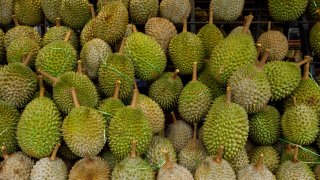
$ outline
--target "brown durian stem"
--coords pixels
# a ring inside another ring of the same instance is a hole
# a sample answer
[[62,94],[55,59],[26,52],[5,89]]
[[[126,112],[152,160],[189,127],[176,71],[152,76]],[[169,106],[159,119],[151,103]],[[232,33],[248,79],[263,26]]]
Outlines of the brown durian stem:
[[120,46],[119,53],[120,55],[124,55],[124,47],[126,43],[127,38],[123,38]]
[[168,170],[173,168],[173,164],[170,159],[168,150],[166,149],[162,150],[163,154],[164,152],[165,158],[165,165],[164,163],[163,167]]
[[247,33],[251,24],[253,19],[253,15],[249,14],[251,15],[247,16],[245,25],[244,26],[242,33],[245,34]]
[[320,20],[320,9],[318,9],[316,10],[317,18],[318,23]]
[[296,106],[297,105],[297,101],[296,96],[294,96],[292,97],[293,103],[293,105]]
[[262,44],[256,44],[257,52],[257,60],[261,52],[262,48]]
[[304,68],[302,80],[308,80],[309,78],[309,74],[310,62],[307,62],[304,66]]
[[137,141],[135,140],[133,140],[131,144],[131,148],[130,157],[133,158],[137,158],[137,151],[136,153],[137,145]]
[[183,20],[183,31],[181,32],[187,32],[187,24],[188,26],[187,22],[187,18],[185,17]]
[[301,61],[296,63],[297,66],[299,67],[307,63],[308,62],[309,62],[313,59],[309,56],[305,56],[304,60]]
[[25,55],[22,63],[25,67],[26,66],[31,62],[33,54],[33,51],[30,51],[27,55],[26,57]]
[[6,159],[8,159],[9,158],[9,154],[7,152],[7,147],[6,146],[2,146],[1,149],[3,158]]
[[62,18],[58,17],[56,19],[56,27],[60,27],[61,25],[61,19]]
[[272,26],[271,21],[268,21],[268,31],[270,31]]
[[270,53],[270,50],[269,49],[265,49],[265,50],[264,54],[258,66],[259,68],[263,69],[263,68],[266,63]]
[[175,124],[177,123],[177,119],[175,114],[173,110],[171,113],[171,114],[173,121],[174,125]]
[[193,140],[191,141],[196,142],[197,138],[197,125],[199,124],[195,123],[194,122],[194,127],[193,136]]
[[213,18],[214,12],[214,8],[213,3],[214,5],[213,0],[211,0],[210,4],[209,15],[209,20],[208,24],[213,24]]
[[82,60],[78,60],[77,63],[77,73],[82,74],[83,74],[83,64]]
[[42,75],[38,75],[39,85],[40,94],[39,97],[44,97],[45,90],[43,80],[43,76]]
[[67,32],[64,39],[65,42],[68,42],[70,39],[73,31],[71,30]]
[[94,19],[96,15],[95,16],[94,5],[93,4],[89,4],[89,11],[90,9],[92,19]]
[[287,152],[291,152],[292,148],[290,144],[288,144],[286,150]]
[[295,145],[294,150],[293,161],[294,163],[298,163],[299,162],[298,157],[298,149],[299,149],[298,145]]
[[137,32],[137,29],[135,25],[132,25],[132,32]]
[[178,77],[179,71],[180,73],[179,69],[176,69],[173,75],[172,74],[172,79],[176,80],[175,79]]
[[228,86],[226,92],[226,97],[225,102],[226,104],[230,104],[231,102],[231,95],[232,97],[231,91],[231,87]]
[[197,81],[197,62],[193,62],[193,72],[192,81]]
[[60,147],[60,143],[56,144],[54,149],[51,155],[50,160],[54,161],[55,159],[56,161],[56,157],[59,147]]
[[137,89],[138,90],[138,94],[139,92],[138,86],[136,81],[134,81],[134,89]]
[[119,99],[119,94],[121,82],[122,81],[118,80],[116,82],[114,96],[113,94],[113,99]]
[[131,103],[130,107],[131,106],[132,107],[136,107],[138,95],[139,93],[138,89],[134,89],[134,92],[133,97]]
[[51,82],[52,80],[53,85],[57,83],[58,82],[58,78],[54,77],[49,74],[45,72],[40,69],[37,69],[37,72],[43,76],[43,77],[48,78]]
[[221,163],[222,159],[222,158],[224,147],[223,145],[220,145],[218,151],[218,152],[215,158],[214,159],[215,162],[217,163]]
[[20,25],[17,19],[16,15],[12,15],[12,18],[14,22],[15,26],[20,26]]
[[73,102],[76,108],[80,107],[80,105],[79,101],[77,97],[76,89],[73,87],[72,86],[71,91]]
[[254,165],[255,169],[259,170],[263,169],[262,168],[264,157],[263,153],[262,155],[261,153],[258,160]]

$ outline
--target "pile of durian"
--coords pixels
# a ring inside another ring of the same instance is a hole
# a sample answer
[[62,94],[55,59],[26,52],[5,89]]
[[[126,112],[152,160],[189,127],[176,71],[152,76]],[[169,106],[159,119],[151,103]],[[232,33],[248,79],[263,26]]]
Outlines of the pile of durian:
[[[320,109],[320,89],[309,73],[310,64],[313,59],[310,55],[297,62],[287,62],[288,40],[284,34],[269,27],[255,42],[249,29],[254,16],[250,15],[245,17],[243,25],[236,28],[226,36],[213,21],[235,21],[241,16],[245,0],[212,0],[210,4],[209,21],[196,34],[188,32],[187,19],[191,10],[190,0],[100,0],[94,5],[85,0],[0,0],[0,24],[7,25],[14,23],[15,27],[0,29],[0,58],[5,60],[0,67],[0,135],[1,157],[0,180],[7,180],[155,180],[274,180],[320,180],[320,136],[319,131]],[[294,21],[307,9],[308,0],[269,0],[268,5],[271,17],[277,21]],[[320,55],[320,25],[318,21],[310,31],[310,43],[316,55]],[[42,35],[33,27],[43,22],[44,18],[54,24]],[[312,0],[308,6],[313,18],[317,17],[319,0]],[[176,28],[182,24],[184,29],[179,34]],[[144,25],[139,32],[134,24]]]

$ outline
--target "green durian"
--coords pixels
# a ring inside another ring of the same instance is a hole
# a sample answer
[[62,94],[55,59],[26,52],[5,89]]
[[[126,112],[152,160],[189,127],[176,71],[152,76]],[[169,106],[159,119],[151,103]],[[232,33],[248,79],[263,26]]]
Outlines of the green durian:
[[318,0],[310,0],[312,1],[308,1],[308,5],[307,9],[309,14],[313,20],[316,20],[318,16],[317,10],[319,9],[320,5],[320,1]]
[[61,5],[62,0],[40,0],[40,4],[44,14],[47,20],[51,22],[51,23],[55,23],[56,19],[56,18],[60,17],[60,13]]
[[0,4],[0,24],[5,25],[9,25],[12,21],[12,16],[14,9],[14,0],[5,0],[1,2],[4,2]]
[[5,53],[4,38],[5,34],[1,28],[0,31],[0,64],[4,62],[2,62],[3,60],[4,55],[5,57]]
[[[108,3],[114,1],[119,1],[117,0],[99,0],[97,4],[98,10],[100,9]],[[129,6],[129,0],[121,0],[121,1],[125,6],[127,9]]]
[[107,161],[111,171],[113,171],[114,168],[116,164],[120,162],[120,161],[116,159],[110,150],[109,149],[105,151],[101,154],[101,157]]
[[[318,155],[317,154],[317,150],[311,147],[303,147],[299,146],[300,150],[298,152],[298,159],[301,161],[306,163],[310,168],[314,168],[317,164],[315,163],[318,163],[320,159]],[[284,150],[283,151],[281,155],[281,161],[284,162],[290,160],[292,160],[294,153],[294,149],[290,146],[292,145],[288,144],[286,149]]]
[[43,16],[40,1],[42,0],[14,0],[14,13],[21,24],[31,26],[35,26],[43,22]]
[[277,151],[271,146],[260,146],[256,148],[255,148],[251,154],[250,155],[250,163],[253,164],[257,163],[259,161],[260,157],[261,153],[262,154],[266,157],[269,157],[264,159],[264,164],[270,171],[274,173],[277,172],[278,168],[280,164],[280,157]]
[[320,22],[316,22],[314,26],[312,27],[310,31],[309,40],[311,48],[315,53],[318,56],[320,56],[320,42],[319,44],[320,38]]
[[244,8],[245,0],[213,0],[213,12],[214,12],[213,16],[216,21],[223,21],[232,22],[237,20],[242,14],[243,8]]
[[62,19],[64,24],[69,27],[73,29],[82,29],[85,25],[90,19],[91,16],[89,6],[89,1],[85,0],[61,0],[60,13],[60,15]]
[[93,28],[94,24],[94,20],[96,16],[95,13],[93,6],[90,5],[91,14],[92,16],[90,20],[86,23],[82,30],[80,34],[80,40],[81,46],[84,46],[85,43],[93,39],[94,39],[94,30]]
[[233,159],[229,160],[229,163],[236,173],[240,172],[238,171],[244,168],[248,165],[249,165],[249,159],[248,154],[244,146],[242,149]]
[[270,170],[265,166],[263,162],[264,158],[264,155],[262,154],[261,153],[259,159],[256,163],[248,165],[243,168],[239,171],[238,170],[237,176],[238,180],[274,180],[274,176]]
[[268,0],[268,6],[269,12],[272,18],[276,21],[294,21],[298,19],[304,12],[306,9],[308,2],[308,0],[293,0],[289,2],[290,1],[284,0]]
[[319,180],[320,178],[320,165],[318,165],[313,169],[314,175],[315,173],[316,180]]
[[189,15],[191,11],[191,2],[187,0],[162,0],[159,7],[160,11],[160,16],[166,19],[167,19],[175,24],[178,24],[183,23],[183,19],[188,18]]
[[158,13],[159,0],[137,0],[133,1],[129,1],[129,9],[131,18],[134,23],[143,24],[145,24],[148,20],[149,18],[156,17]]

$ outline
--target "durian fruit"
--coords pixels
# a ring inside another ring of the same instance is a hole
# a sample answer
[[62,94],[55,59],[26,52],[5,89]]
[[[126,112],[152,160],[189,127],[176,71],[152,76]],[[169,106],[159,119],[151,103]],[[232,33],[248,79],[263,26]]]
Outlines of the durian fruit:
[[272,95],[271,92],[271,88],[266,74],[263,70],[269,55],[269,51],[268,48],[265,52],[263,57],[261,61],[255,64],[251,64],[245,65],[241,67],[233,73],[228,82],[233,89],[232,94],[232,101],[240,105],[245,108],[248,114],[256,113],[263,109],[267,104]]
[[89,5],[89,1],[85,0],[61,0],[60,15],[65,25],[73,29],[82,29],[85,25],[90,19],[91,16],[90,11],[88,7]]
[[161,168],[160,169],[157,176],[157,180],[192,180],[194,179],[192,175],[188,169],[175,163],[176,162],[172,162],[170,159],[169,153],[167,149],[163,149],[162,151],[165,157],[165,162]]
[[180,77],[178,75],[179,71],[180,70],[176,69],[175,73],[169,72],[164,73],[161,77],[152,83],[149,89],[149,97],[159,104],[160,107],[165,110],[170,110],[176,107],[179,97],[183,89],[183,84]]
[[197,65],[197,70],[200,71],[204,64],[205,51],[204,48],[203,44],[200,38],[196,35],[190,32],[187,32],[187,19],[185,19],[183,25],[183,31],[179,34],[175,35],[170,41],[169,46],[168,48],[172,63],[174,64],[175,68],[179,69],[181,74],[185,75],[188,74],[192,74],[193,70],[193,62],[197,62],[198,66]]
[[61,116],[59,110],[54,102],[50,99],[44,96],[44,89],[42,80],[42,76],[40,76],[40,97],[35,99],[28,104],[27,105],[22,113],[20,120],[17,127],[17,138],[19,145],[24,153],[31,157],[38,158],[43,158],[50,155],[55,145],[60,142],[61,134],[62,117]]
[[166,131],[166,137],[170,140],[173,145],[176,152],[177,153],[181,151],[187,144],[192,138],[192,129],[189,124],[188,124],[182,120],[177,120],[177,119],[174,112],[171,112],[173,123],[169,125]]
[[103,40],[110,45],[114,44],[123,38],[123,36],[126,30],[126,28],[128,24],[128,12],[126,8],[122,2],[120,1],[113,1],[109,3],[108,3],[104,6],[102,8],[99,12],[99,13],[95,19],[93,19],[93,33],[95,38],[99,38]]
[[286,109],[281,119],[281,122],[282,132],[284,136],[289,142],[298,144],[303,145],[308,145],[312,143],[316,140],[318,132],[319,132],[319,121],[318,116],[315,110],[308,106],[304,104],[298,104],[296,103],[296,99],[297,98],[293,97],[294,105],[291,107]]
[[[1,134],[0,139],[0,145],[2,146],[6,146],[7,152],[7,153],[11,153],[15,152],[18,146],[18,144],[16,138],[16,130],[18,122],[20,118],[20,114],[16,108],[2,101],[0,101],[0,130]],[[1,150],[0,152],[0,156],[3,156]]]
[[146,157],[149,163],[152,167],[160,168],[164,163],[165,161],[165,157],[162,151],[165,149],[168,151],[168,155],[171,162],[176,163],[177,161],[177,155],[173,146],[171,142],[166,138],[161,135],[155,135],[157,136],[153,136],[152,140],[146,154]]
[[29,157],[25,155],[21,152],[16,152],[12,154],[8,155],[6,151],[6,147],[2,145],[2,155],[4,159],[1,164],[1,178],[4,180],[11,180],[15,179],[24,180],[29,180],[31,171],[34,164],[34,161]]
[[134,65],[137,77],[143,80],[151,81],[156,79],[160,77],[163,73],[165,69],[167,63],[166,56],[163,50],[158,42],[150,36],[140,32],[137,32],[134,27],[134,32],[128,37],[124,49],[125,55],[130,58]]
[[56,19],[56,18],[60,17],[60,12],[61,4],[62,0],[40,0],[40,4],[44,14],[47,20],[48,20],[52,23],[55,23]]
[[158,13],[158,10],[159,0],[136,0],[134,1],[129,1],[129,9],[131,18],[134,23],[143,24],[145,24],[148,20],[149,18],[156,17]]
[[72,152],[77,155],[81,157],[90,156],[95,156],[101,151],[104,146],[106,142],[106,121],[101,113],[91,107],[81,106],[78,100],[77,96],[76,88],[72,87],[71,92],[74,103],[75,108],[73,108],[65,118],[62,125],[62,131],[64,140]]
[[253,164],[258,162],[261,154],[262,154],[266,157],[269,157],[264,159],[264,164],[270,171],[274,173],[277,172],[278,168],[280,164],[280,157],[277,151],[271,146],[260,146],[256,148],[255,148],[251,154],[250,155],[250,163]]
[[304,163],[306,162],[300,162],[298,159],[298,147],[296,144],[294,155],[292,160],[286,161],[281,164],[277,172],[276,176],[277,180],[288,180],[286,179],[297,180],[306,179],[311,180],[315,180],[315,175],[307,164]]
[[102,91],[105,95],[109,97],[113,95],[114,91],[114,84],[117,80],[121,80],[121,85],[119,95],[119,99],[123,100],[132,97],[133,89],[132,89],[134,82],[134,66],[132,62],[124,53],[123,49],[126,39],[124,38],[121,44],[121,49],[120,47],[119,53],[114,53],[109,55],[101,62],[98,74],[99,85]]
[[[106,5],[104,4],[114,1],[119,1],[117,0],[99,0],[97,4],[98,10],[102,8],[104,6]],[[129,6],[129,0],[121,0],[121,1],[125,6],[127,9]]]
[[294,21],[298,19],[304,12],[306,9],[308,2],[308,0],[295,0],[291,1],[283,0],[268,0],[268,6],[269,12],[272,18],[277,21]]
[[37,79],[36,75],[28,66],[31,59],[33,53],[31,51],[27,56],[22,63],[11,63],[0,68],[0,100],[18,108],[22,108],[33,98],[33,94],[37,91]]
[[178,109],[181,116],[184,120],[190,123],[196,123],[201,121],[201,118],[205,117],[208,112],[210,108],[211,102],[211,96],[210,89],[205,85],[199,81],[197,79],[197,62],[193,62],[193,74],[192,81],[191,81],[186,85],[182,91],[178,101]]
[[116,164],[120,162],[120,161],[116,159],[110,150],[109,149],[105,151],[101,154],[101,157],[107,161],[111,172],[112,172]]
[[35,26],[43,22],[43,16],[40,1],[42,0],[15,0],[14,3],[14,13],[17,17],[18,20],[21,24],[31,26]]
[[[64,40],[67,33],[73,29],[70,28],[65,26],[61,26],[60,22],[62,18],[58,17],[55,20],[55,26],[47,29],[47,30],[43,37],[43,44],[44,46],[56,40]],[[79,39],[76,33],[72,33],[69,40],[68,40],[74,48],[76,50],[78,50],[79,46]]]
[[3,58],[5,55],[4,39],[5,34],[1,28],[0,31],[0,63],[2,63],[3,59]]
[[94,157],[86,157],[76,162],[76,163],[72,168],[69,175],[69,180],[110,180],[110,170],[107,160],[106,162],[103,158],[96,156],[92,156]]
[[160,4],[160,16],[167,19],[175,24],[182,23],[185,18],[189,18],[188,17],[191,11],[191,4],[189,0],[162,0]]
[[306,57],[304,60],[297,63],[280,61],[273,61],[268,63],[264,66],[264,70],[267,75],[271,88],[272,95],[271,100],[273,101],[277,101],[283,99],[291,94],[299,85],[301,78],[301,73],[300,66],[310,61],[310,60],[311,59]]
[[[309,40],[311,48],[317,56],[320,56],[320,42],[319,44],[320,36],[320,21],[318,20],[313,26],[310,31]],[[320,11],[317,11],[318,16],[319,18],[319,15]]]
[[106,58],[106,57],[112,53],[112,51],[109,45],[101,39],[95,38],[85,43],[81,50],[80,57],[83,62],[84,67],[86,71],[86,74],[92,79],[97,79],[98,77],[98,72],[100,65]]
[[114,169],[112,173],[112,180],[120,180],[127,179],[125,180],[148,179],[155,179],[155,174],[150,164],[138,156],[137,151],[138,151],[138,147],[137,147],[139,142],[135,140],[132,140],[131,145],[131,150],[130,154],[128,153],[127,157],[115,165]]
[[214,0],[211,0],[209,14],[209,20],[208,24],[207,24],[200,29],[197,35],[201,40],[202,41],[205,54],[205,58],[210,58],[212,51],[217,44],[222,40],[224,39],[224,37],[219,28],[215,25],[213,23],[214,5]]
[[[299,146],[300,149],[298,153],[298,159],[301,161],[306,163],[310,168],[314,168],[315,167],[317,162],[319,162],[320,158],[318,157],[316,149],[315,149],[311,147],[303,147]],[[294,149],[290,146],[292,145],[288,144],[286,149],[285,149],[281,155],[281,161],[284,162],[292,159],[294,154]]]
[[195,180],[209,179],[212,180],[218,180],[222,179],[227,180],[236,180],[236,175],[234,171],[228,162],[222,158],[223,154],[223,151],[224,147],[220,146],[216,156],[215,157],[211,156],[206,158],[197,168],[196,172],[195,173]]
[[[227,86],[227,95],[224,102],[217,103],[213,104],[209,112],[206,117],[206,121],[204,123],[204,131],[203,129],[204,143],[206,148],[210,154],[216,154],[220,145],[223,145],[225,148],[224,159],[229,160],[237,156],[245,144],[248,137],[249,127],[248,116],[244,108],[237,104],[231,102],[231,88]],[[232,131],[234,133],[228,133]]]
[[[89,8],[91,13],[91,18],[85,25],[82,30],[80,34],[80,40],[81,46],[84,46],[85,43],[93,39],[94,39],[93,25],[94,25],[93,19],[95,19],[96,15],[94,10],[94,6],[93,4],[89,4]],[[100,2],[99,0],[98,2]]]
[[138,91],[139,90],[135,89],[132,101],[130,106],[125,107],[118,110],[111,120],[108,129],[108,140],[110,149],[117,159],[123,159],[127,156],[131,149],[130,145],[133,140],[138,141],[137,148],[137,154],[141,155],[145,153],[151,142],[152,138],[152,130],[150,122],[148,118],[144,115],[142,110],[137,107]]
[[267,167],[263,164],[264,159],[264,155],[262,154],[260,154],[259,160],[254,164],[252,164],[248,165],[242,169],[237,173],[237,176],[238,180],[274,180],[274,176],[271,171],[269,171]]
[[271,61],[279,61],[283,60],[286,56],[288,52],[289,48],[288,41],[285,35],[279,31],[275,30],[271,30],[271,22],[269,22],[269,26],[268,31],[260,35],[258,40],[257,43],[262,45],[262,52],[263,54],[266,49],[269,49],[269,56],[268,60]]
[[[50,43],[43,47],[39,52],[37,56],[35,66],[36,64],[36,68],[46,72],[50,74],[51,76],[56,77],[60,76],[64,73],[68,71],[71,71],[75,69],[77,60],[77,53],[76,51],[70,43],[69,41],[72,33],[72,31],[68,31],[65,36],[65,40],[57,40]],[[54,83],[46,78],[45,77],[45,81],[48,83]]]
[[250,129],[249,133],[252,140],[256,143],[262,145],[271,145],[275,143],[278,139],[280,136],[280,114],[276,108],[272,106],[266,106],[265,108],[249,117],[250,121],[249,122]]
[[308,2],[308,6],[307,9],[310,16],[313,20],[316,20],[318,16],[317,10],[319,9],[320,5],[320,1],[318,0],[313,0]]
[[58,151],[59,156],[64,159],[66,163],[66,160],[73,160],[71,161],[79,159],[80,157],[74,154],[63,140],[62,139],[61,145]]
[[13,13],[14,9],[14,0],[3,0],[1,4],[0,5],[0,24],[5,25],[9,25],[11,23],[12,19],[11,17]]
[[245,1],[243,0],[213,0],[214,16],[213,16],[216,21],[224,21],[231,22],[236,20],[241,16],[244,6]]
[[246,167],[249,163],[249,158],[245,147],[242,148],[242,149],[233,159],[229,160],[229,163],[236,173],[240,170]]
[[209,61],[209,67],[211,72],[211,76],[215,78],[221,85],[226,85],[228,80],[231,76],[233,72],[240,68],[240,67],[245,65],[254,63],[256,61],[257,53],[254,43],[253,36],[246,34],[247,30],[248,30],[254,16],[249,15],[247,19],[244,27],[241,33],[233,33],[223,40],[213,49],[211,57]]
[[150,36],[151,36],[156,39],[156,40],[161,46],[165,53],[166,52],[167,52],[170,40],[177,34],[177,32],[176,28],[173,23],[168,20],[164,18],[156,17],[155,17],[148,19],[148,20],[145,25],[145,33]]
[[315,175],[316,180],[319,180],[320,178],[320,165],[317,165],[313,170],[313,171]]
[[51,180],[66,180],[68,176],[68,172],[67,167],[63,160],[59,158],[56,157],[57,152],[61,144],[57,144],[54,149],[52,153],[50,159],[49,157],[43,158],[37,161],[35,165],[33,167],[31,171],[30,179],[33,180],[44,180],[42,179]]
[[118,110],[125,107],[125,106],[119,98],[119,93],[121,85],[121,81],[117,80],[115,84],[115,88],[113,97],[110,97],[100,102],[98,109],[104,116],[108,126],[110,121],[115,114]]
[[196,169],[200,164],[206,157],[206,153],[204,145],[201,142],[197,137],[197,123],[194,123],[194,127],[193,138],[188,143],[180,152],[178,156],[179,164],[179,165],[183,166],[188,169],[191,173],[194,173]]

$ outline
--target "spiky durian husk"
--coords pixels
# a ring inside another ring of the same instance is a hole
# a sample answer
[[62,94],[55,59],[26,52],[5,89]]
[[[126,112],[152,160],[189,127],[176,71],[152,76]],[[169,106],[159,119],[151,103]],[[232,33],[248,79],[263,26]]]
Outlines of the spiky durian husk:
[[7,48],[11,43],[14,40],[21,37],[28,37],[35,40],[38,44],[40,46],[42,46],[42,39],[39,33],[33,28],[29,26],[17,26],[13,28],[12,28],[7,32],[6,33],[4,39],[5,48]]
[[245,167],[238,172],[237,175],[238,180],[274,180],[274,176],[271,171],[269,171],[267,167],[264,165],[263,165],[257,169],[254,165],[250,164]]
[[184,18],[188,18],[189,15],[191,10],[191,4],[189,0],[162,0],[160,4],[160,13],[161,17],[165,18],[169,20],[174,23],[182,23]]
[[263,156],[269,158],[264,158],[263,162],[266,167],[271,171],[274,173],[277,172],[278,168],[280,164],[280,157],[277,151],[271,146],[260,146],[256,148],[255,148],[251,154],[250,155],[250,162],[251,164],[255,164],[259,159],[261,154],[265,155]]
[[61,2],[60,15],[65,25],[73,29],[82,29],[89,20],[90,20],[91,16],[89,6],[89,1],[77,0],[62,0]]
[[246,167],[249,163],[249,158],[246,150],[245,147],[235,156],[235,157],[230,160],[229,159],[229,163],[236,173],[240,170]]
[[7,25],[9,25],[12,21],[12,16],[14,9],[14,0],[5,0],[1,2],[4,2],[0,4],[0,24]]
[[30,179],[33,180],[41,180],[45,179],[50,180],[62,180],[67,179],[68,175],[68,172],[67,167],[63,160],[59,158],[54,159],[56,160],[51,160],[50,158],[46,157],[47,158],[43,158],[36,162],[31,171]]
[[102,101],[101,101],[99,106],[98,109],[104,116],[106,120],[107,124],[108,126],[109,124],[109,123],[112,118],[118,110],[125,107],[125,106],[120,99],[115,99],[111,97],[106,99]]
[[1,165],[2,168],[1,173],[3,179],[6,180],[18,179],[21,180],[29,180],[31,171],[34,164],[34,161],[29,157],[25,155],[21,152],[15,152],[17,153],[11,154],[9,158],[4,160]]
[[[50,28],[46,31],[46,32],[43,37],[43,44],[44,46],[56,40],[64,40],[66,34],[71,30],[72,30],[71,28],[64,26],[55,26]],[[75,50],[78,50],[79,46],[79,39],[76,32],[73,32],[71,35],[69,42],[72,44]]]
[[[305,162],[310,168],[314,168],[316,165],[316,161],[317,163],[320,159],[317,155],[317,150],[311,147],[303,147],[303,150],[301,147],[298,152],[298,157],[299,161]],[[290,148],[292,149],[288,149],[284,150],[282,154],[281,155],[281,161],[284,162],[290,160],[292,160],[294,155],[294,148]]]
[[31,26],[35,26],[39,24],[43,21],[43,16],[41,7],[40,2],[41,4],[40,0],[15,0],[14,3],[14,13],[16,16],[20,24],[25,25]]
[[292,21],[296,20],[303,14],[306,9],[308,2],[308,0],[294,0],[290,1],[282,0],[269,0],[268,3],[268,7],[270,14],[274,20],[279,21]]
[[181,179],[188,180],[192,180],[194,179],[192,175],[188,169],[184,168],[185,167],[179,165],[175,163],[174,163],[172,168],[170,169],[161,168],[158,173],[157,180],[172,180]]
[[185,122],[181,120],[179,120],[169,125],[166,131],[166,135],[173,145],[177,153],[181,151],[192,137],[192,130],[190,126]]
[[281,164],[278,171],[276,175],[277,180],[288,180],[286,179],[297,180],[306,179],[311,180],[315,180],[315,175],[311,170],[308,165],[307,165],[303,162],[297,162],[297,163],[290,161],[286,161]]
[[56,19],[56,18],[60,17],[60,12],[61,4],[62,0],[40,0],[41,2],[41,7],[46,18],[47,19],[52,23],[55,23]]
[[134,1],[130,1],[129,4],[129,8],[130,14],[132,21],[136,23],[145,24],[148,20],[149,19],[153,17],[156,17],[158,13],[158,10],[159,0],[136,0]]
[[237,20],[238,18],[242,13],[244,6],[245,1],[243,0],[214,0],[213,3],[213,10],[214,14],[213,15],[214,20],[219,21],[226,21],[231,22]]
[[310,32],[309,39],[312,50],[315,52],[317,56],[320,56],[320,24],[318,21],[312,28]]
[[80,35],[80,40],[81,46],[84,46],[85,43],[93,39],[94,39],[94,35],[93,28],[94,21],[92,19],[90,20],[89,20],[83,28]]

